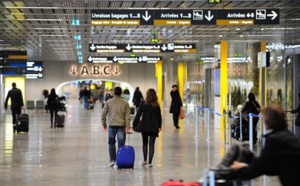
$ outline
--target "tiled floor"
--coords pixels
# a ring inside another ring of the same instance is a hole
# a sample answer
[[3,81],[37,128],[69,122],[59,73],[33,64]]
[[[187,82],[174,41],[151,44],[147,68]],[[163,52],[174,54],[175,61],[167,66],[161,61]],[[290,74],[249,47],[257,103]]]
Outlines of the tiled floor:
[[[84,110],[82,105],[78,104],[75,100],[68,107],[68,112],[66,118],[66,124],[65,128],[50,129],[49,114],[43,111],[33,112],[29,113],[30,119],[30,128],[29,133],[25,133],[13,134],[10,114],[6,114],[5,122],[0,125],[0,186],[54,186],[61,186],[72,185],[85,186],[89,185],[130,186],[158,186],[163,182],[169,179],[182,179],[186,181],[195,181],[200,179],[205,169],[216,164],[228,148],[219,142],[219,131],[212,131],[212,140],[206,140],[206,128],[200,114],[199,121],[199,138],[195,138],[195,130],[194,117],[192,112],[188,114],[185,120],[180,123],[180,129],[176,130],[172,125],[172,120],[167,108],[163,110],[163,130],[156,142],[155,156],[153,161],[154,167],[150,168],[142,166],[142,142],[141,135],[137,133],[133,133],[128,140],[130,144],[134,146],[136,154],[135,166],[134,170],[119,170],[108,166],[109,162],[108,147],[108,138],[107,134],[103,129],[100,121],[101,111],[101,105],[97,103],[94,110]],[[280,185],[276,178],[262,177],[254,180],[254,185],[276,186]],[[259,145],[255,149],[259,151]]]

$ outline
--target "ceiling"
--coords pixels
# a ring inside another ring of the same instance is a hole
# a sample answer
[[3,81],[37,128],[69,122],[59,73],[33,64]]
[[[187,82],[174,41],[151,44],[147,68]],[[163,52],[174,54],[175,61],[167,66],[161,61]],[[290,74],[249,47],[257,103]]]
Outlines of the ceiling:
[[[241,43],[265,40],[268,42],[280,42],[286,44],[300,44],[300,0],[271,0],[267,1],[257,0],[223,0],[221,4],[208,4],[206,0],[189,1],[185,0],[174,0],[170,1],[164,0],[122,0],[116,1],[104,0],[10,0],[1,0],[0,5],[0,50],[26,50],[29,60],[58,61],[67,61],[78,62],[79,55],[82,55],[84,63],[89,55],[93,57],[94,53],[89,53],[89,43],[104,43],[108,44],[115,43],[149,43],[154,34],[150,33],[154,30],[158,31],[157,37],[160,43],[196,43],[197,49],[197,54],[191,56],[209,55],[213,55],[213,44],[221,40],[231,40],[237,43]],[[128,8],[140,9],[144,8],[153,9],[153,8],[160,9],[166,8],[173,9],[241,9],[261,9],[276,8],[280,9],[280,25],[232,26],[199,25],[187,26],[91,26],[91,10],[98,9],[130,9]],[[71,21],[75,18],[80,20],[80,26],[71,25]],[[81,41],[74,40],[75,33],[81,35]],[[76,49],[79,43],[83,49]],[[111,54],[109,55],[128,55],[130,54]],[[106,55],[97,53],[96,55]],[[179,55],[172,53],[173,56]]]

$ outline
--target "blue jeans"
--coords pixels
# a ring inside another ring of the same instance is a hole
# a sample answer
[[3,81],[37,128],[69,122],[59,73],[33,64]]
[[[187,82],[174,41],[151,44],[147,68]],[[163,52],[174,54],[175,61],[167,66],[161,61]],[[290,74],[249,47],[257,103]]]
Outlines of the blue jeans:
[[84,106],[85,110],[86,109],[88,108],[88,97],[87,96],[83,96]]
[[109,127],[108,132],[109,130],[109,141],[108,139],[109,148],[110,162],[115,161],[116,161],[116,147],[115,145],[116,141],[115,139],[117,135],[118,144],[118,148],[125,145],[126,136],[125,127]]

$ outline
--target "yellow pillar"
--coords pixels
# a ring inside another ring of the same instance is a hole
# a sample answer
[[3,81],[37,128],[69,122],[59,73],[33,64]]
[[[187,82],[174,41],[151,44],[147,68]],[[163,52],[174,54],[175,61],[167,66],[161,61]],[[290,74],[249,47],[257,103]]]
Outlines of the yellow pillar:
[[[221,41],[220,54],[220,93],[220,113],[223,113],[223,110],[228,110],[227,108],[228,100],[227,96],[228,92],[228,84],[227,59],[228,55],[227,52],[228,42],[226,41]],[[222,134],[224,129],[223,122],[223,118],[221,118],[221,124],[220,129]]]
[[186,77],[186,71],[185,64],[183,62],[179,62],[181,63],[178,63],[178,90],[181,98],[183,99],[184,85],[184,84]]
[[157,87],[158,101],[162,109],[163,106],[162,103],[163,84],[163,79],[162,81],[163,73],[163,68],[162,61],[158,61],[156,65],[156,73],[157,83]]
[[[264,68],[264,78],[265,90],[263,91],[262,89],[262,85],[263,84],[259,83],[259,102],[262,103],[264,102],[266,107],[267,105],[267,80],[266,82],[267,78],[267,70],[268,69]],[[260,46],[260,52],[266,52],[266,41],[261,41]],[[263,73],[262,63],[260,63],[259,70],[259,82],[263,82],[262,81],[262,77]],[[263,101],[262,95],[263,93],[264,91],[264,99]]]

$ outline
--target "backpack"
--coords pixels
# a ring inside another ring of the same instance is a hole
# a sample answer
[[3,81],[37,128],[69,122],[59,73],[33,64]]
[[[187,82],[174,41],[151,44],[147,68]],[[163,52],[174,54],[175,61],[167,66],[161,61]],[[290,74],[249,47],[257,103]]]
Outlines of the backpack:
[[53,110],[58,110],[59,108],[60,103],[58,99],[58,97],[54,97],[56,98],[50,102],[50,108],[55,109]]

